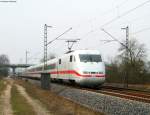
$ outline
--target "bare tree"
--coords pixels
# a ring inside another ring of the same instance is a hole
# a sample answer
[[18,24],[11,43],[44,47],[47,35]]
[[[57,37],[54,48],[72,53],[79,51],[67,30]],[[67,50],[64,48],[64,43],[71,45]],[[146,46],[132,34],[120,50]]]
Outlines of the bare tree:
[[[113,59],[109,65],[108,63],[108,68],[106,71],[107,75],[106,80],[108,82],[131,83],[140,83],[140,84],[150,83],[150,62],[147,62],[146,59],[147,55],[146,54],[146,49],[144,44],[140,44],[136,39],[131,39],[129,42],[128,50],[128,54],[127,56],[127,51],[125,46],[120,46],[119,51],[120,54]],[[125,42],[124,43],[125,45]]]
[[[0,54],[0,65],[10,64],[8,63],[10,63],[9,59],[7,55],[2,54],[1,56]],[[9,68],[5,67],[1,67],[0,70],[0,76],[7,76],[9,71]]]
[[141,82],[141,79],[143,79],[142,77],[144,76],[145,66],[146,52],[146,48],[145,50],[144,44],[140,44],[136,39],[132,39],[129,41],[128,52],[128,58],[126,54],[127,53],[126,48],[127,47],[121,46],[119,49],[120,55],[118,57],[121,59],[122,63],[120,65],[121,70],[122,68],[122,72],[128,70],[128,74],[129,80],[133,82],[134,81],[138,82],[137,81]]
[[[144,44],[139,44],[137,40],[135,39],[133,39],[129,41],[129,45],[128,50],[129,54],[127,58],[129,59],[127,60],[131,62],[129,63],[134,63],[136,61],[140,61],[138,60],[144,61],[146,57],[146,50],[144,46]],[[118,51],[122,53],[118,56],[121,57],[124,61],[126,57],[126,47],[122,46],[118,49],[120,50]]]
[[150,73],[150,61],[147,62],[147,66],[146,69],[147,67],[147,72]]

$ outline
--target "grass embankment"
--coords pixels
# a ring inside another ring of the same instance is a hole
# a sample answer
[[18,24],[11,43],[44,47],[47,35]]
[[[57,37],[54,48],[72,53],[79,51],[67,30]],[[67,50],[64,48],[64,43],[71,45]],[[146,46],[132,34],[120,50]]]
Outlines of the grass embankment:
[[6,87],[6,84],[3,79],[0,78],[0,115],[2,114],[2,105],[3,107],[1,100],[2,102],[1,98],[1,94],[2,95]]
[[5,89],[6,87],[6,84],[3,79],[0,79],[0,96]]
[[14,115],[36,115],[35,112],[34,112],[32,107],[30,107],[32,106],[28,104],[26,99],[19,93],[16,86],[14,85],[13,84],[11,91],[11,102]]
[[71,101],[57,95],[49,91],[43,90],[39,87],[27,82],[21,81],[17,81],[17,83],[18,83],[26,88],[27,93],[34,98],[39,100],[44,104],[42,105],[46,105],[47,109],[52,113],[56,115],[103,115],[102,113],[98,112],[96,112],[90,109],[75,103]]

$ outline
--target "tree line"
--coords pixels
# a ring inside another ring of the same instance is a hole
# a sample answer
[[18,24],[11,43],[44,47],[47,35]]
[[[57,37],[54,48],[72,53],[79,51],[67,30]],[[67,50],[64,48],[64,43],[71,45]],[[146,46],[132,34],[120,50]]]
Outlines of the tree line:
[[[140,44],[136,39],[131,39],[129,42],[128,51],[125,49],[127,48],[121,45],[119,49],[118,48],[119,55],[118,55],[108,63],[107,62],[106,76],[107,76],[106,80],[107,82],[118,83],[123,83],[125,80],[126,77],[128,83],[135,84],[141,84],[150,83],[150,61],[147,60],[147,54],[146,49],[144,44]],[[124,43],[125,45],[125,42]]]
[[[1,54],[0,57],[0,65],[9,64],[10,62],[8,56],[4,54]],[[9,72],[9,68],[7,67],[0,67],[0,78],[3,77],[4,77],[8,76]]]

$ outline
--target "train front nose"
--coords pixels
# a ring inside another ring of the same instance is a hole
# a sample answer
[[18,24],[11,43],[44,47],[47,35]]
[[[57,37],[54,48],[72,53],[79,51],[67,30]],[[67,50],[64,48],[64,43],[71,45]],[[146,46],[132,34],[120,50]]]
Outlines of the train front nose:
[[103,62],[81,62],[79,67],[80,73],[83,75],[78,79],[77,83],[78,83],[85,86],[95,86],[103,84],[105,80],[105,66]]
[[96,75],[98,76],[91,75],[85,76],[77,80],[76,82],[81,85],[88,86],[95,86],[102,85],[105,81],[105,75],[103,74],[99,75],[100,76]]

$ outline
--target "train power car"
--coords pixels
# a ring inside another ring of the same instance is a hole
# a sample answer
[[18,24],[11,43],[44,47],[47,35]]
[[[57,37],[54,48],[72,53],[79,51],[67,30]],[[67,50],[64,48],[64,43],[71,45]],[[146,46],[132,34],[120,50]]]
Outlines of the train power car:
[[[46,72],[51,74],[51,79],[52,81],[57,80],[73,82],[84,86],[97,86],[102,85],[105,81],[105,66],[104,62],[103,62],[100,54],[99,51],[95,50],[77,50],[67,53],[60,57],[52,59],[47,62],[47,69],[45,70]],[[28,68],[22,73],[24,75],[22,76],[33,77],[40,77],[41,72],[43,72],[44,66],[43,62],[42,64],[36,65],[37,66],[32,66]]]

